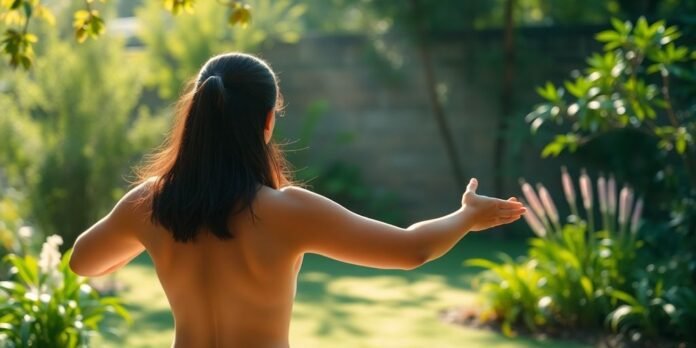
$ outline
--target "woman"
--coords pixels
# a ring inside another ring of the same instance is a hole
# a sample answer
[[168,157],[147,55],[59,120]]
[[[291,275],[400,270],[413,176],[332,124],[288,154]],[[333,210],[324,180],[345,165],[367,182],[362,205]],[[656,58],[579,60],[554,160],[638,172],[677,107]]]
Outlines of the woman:
[[326,198],[290,184],[283,157],[271,140],[277,111],[281,103],[275,75],[266,63],[250,55],[232,53],[213,57],[203,66],[191,91],[181,98],[174,127],[168,140],[143,169],[139,184],[124,196],[107,216],[83,233],[76,241],[69,265],[76,274],[92,277],[108,274],[120,268],[145,250],[150,254],[175,318],[175,347],[286,347],[297,276],[304,253],[315,253],[348,263],[377,268],[413,269],[446,253],[469,231],[478,231],[517,220],[526,209],[514,199],[502,200],[476,194],[477,181],[472,179],[463,196],[461,208],[447,216],[417,223],[405,229],[357,215]]

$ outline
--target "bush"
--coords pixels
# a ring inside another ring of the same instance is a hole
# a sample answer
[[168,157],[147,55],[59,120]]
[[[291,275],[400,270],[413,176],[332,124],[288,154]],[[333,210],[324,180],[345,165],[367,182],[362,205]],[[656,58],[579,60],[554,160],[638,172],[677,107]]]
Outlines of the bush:
[[530,249],[526,258],[517,262],[506,256],[502,257],[503,262],[497,263],[486,260],[469,260],[466,264],[483,267],[491,271],[482,280],[481,291],[496,319],[501,320],[504,332],[511,335],[513,325],[521,324],[532,330],[537,330],[539,326],[592,327],[600,323],[612,307],[614,291],[626,288],[626,273],[633,261],[640,244],[635,238],[643,201],[636,202],[632,226],[627,217],[633,207],[631,189],[623,187],[618,206],[614,178],[607,180],[603,177],[598,178],[599,208],[603,230],[596,231],[594,221],[592,191],[589,177],[585,174],[580,177],[583,206],[587,217],[581,220],[571,177],[564,170],[563,181],[567,199],[572,213],[563,226],[559,218],[556,206],[545,187],[538,184],[538,193],[527,183],[522,183],[522,189],[531,208],[524,217],[537,236],[530,241]]
[[558,135],[542,151],[542,156],[557,155],[566,150],[573,150],[598,136],[620,129],[636,130],[657,140],[657,146],[666,153],[682,157],[681,174],[685,174],[692,184],[696,184],[696,152],[694,145],[696,138],[696,117],[692,95],[695,87],[696,75],[693,62],[696,58],[696,52],[685,46],[680,46],[674,43],[681,35],[676,26],[665,26],[664,20],[649,24],[643,17],[634,24],[612,19],[613,28],[596,34],[597,41],[605,43],[603,53],[596,53],[587,59],[588,66],[582,73],[575,71],[573,80],[564,81],[563,88],[549,82],[543,87],[537,88],[537,92],[546,100],[526,116],[534,132],[545,123],[570,124],[570,132]]
[[130,321],[129,315],[115,297],[102,297],[82,278],[71,272],[68,265],[70,251],[61,257],[58,247],[63,241],[58,235],[49,236],[43,246],[38,259],[30,254],[25,255],[9,254],[2,260],[11,266],[12,280],[0,282],[0,344],[4,347],[64,347],[68,348],[88,346],[90,336],[98,332],[106,332],[105,319],[110,316]]
[[632,189],[624,185],[617,196],[616,181],[612,178],[599,177],[594,191],[588,174],[583,173],[580,178],[581,204],[577,204],[575,187],[569,174],[564,169],[562,178],[565,195],[572,213],[565,221],[561,221],[554,202],[542,184],[535,191],[530,184],[522,182],[522,190],[530,208],[524,218],[537,236],[531,239],[528,254],[517,261],[503,254],[501,263],[480,259],[467,260],[466,265],[483,267],[488,270],[476,281],[486,305],[480,319],[486,321],[495,320],[500,321],[504,334],[514,335],[513,327],[520,326],[532,331],[552,331],[571,328],[598,329],[605,327],[635,340],[665,338],[693,340],[695,335],[686,328],[694,317],[696,295],[687,270],[672,259],[665,265],[658,265],[644,250],[644,243],[639,235],[643,205],[642,198],[634,202]]

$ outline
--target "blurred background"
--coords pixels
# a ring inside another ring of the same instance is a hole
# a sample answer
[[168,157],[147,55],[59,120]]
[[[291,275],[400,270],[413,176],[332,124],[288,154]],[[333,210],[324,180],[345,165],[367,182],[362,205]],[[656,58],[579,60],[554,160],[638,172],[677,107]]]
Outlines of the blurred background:
[[[171,121],[173,104],[187,83],[211,55],[233,51],[252,53],[268,61],[278,75],[286,106],[277,122],[276,140],[283,144],[299,182],[361,214],[403,226],[457,210],[467,179],[478,177],[482,195],[523,196],[520,181],[545,182],[549,195],[563,201],[561,165],[577,178],[583,167],[591,178],[613,178],[630,187],[634,203],[641,197],[642,244],[636,253],[654,256],[635,268],[673,261],[685,266],[685,280],[694,280],[693,244],[696,214],[694,199],[696,113],[693,45],[696,40],[696,0],[328,0],[166,1],[120,0],[76,2],[64,0],[15,0],[2,2],[4,64],[0,65],[0,254],[37,254],[45,236],[60,234],[65,251],[79,234],[105,214],[127,190],[134,165],[163,140]],[[561,334],[540,340],[538,335],[509,338],[511,331],[483,330],[442,321],[443,311],[479,301],[472,283],[479,270],[461,262],[474,257],[493,258],[501,251],[515,258],[527,252],[526,239],[534,235],[528,226],[521,222],[465,238],[449,255],[414,272],[376,271],[342,264],[314,256],[306,258],[293,319],[291,343],[299,347],[597,346],[594,332],[614,332],[631,344],[670,344],[684,339],[684,334],[657,326],[632,339],[636,324],[608,329],[602,316],[597,325],[579,325],[598,329],[579,338]],[[171,344],[173,322],[148,256],[144,254],[116,275],[91,283],[98,293],[118,296],[134,320],[134,325],[95,337],[94,346],[156,347]],[[574,211],[574,201],[556,212],[594,232],[593,210],[598,221],[609,209],[590,205],[586,218]],[[536,212],[547,230],[555,230],[554,214]],[[0,279],[14,279],[18,265],[0,267]],[[693,288],[693,283],[679,283],[679,288]],[[611,310],[623,302],[613,299]]]

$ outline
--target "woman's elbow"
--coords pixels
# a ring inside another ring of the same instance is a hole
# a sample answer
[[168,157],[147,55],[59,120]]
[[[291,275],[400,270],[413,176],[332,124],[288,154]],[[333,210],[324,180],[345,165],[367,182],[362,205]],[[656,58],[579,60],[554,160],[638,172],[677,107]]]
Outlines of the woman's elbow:
[[403,260],[403,263],[400,268],[403,270],[412,270],[416,269],[420,267],[431,260],[427,253],[421,251],[417,251],[410,254],[407,258]]
[[72,272],[80,276],[91,277],[98,276],[99,271],[93,268],[94,262],[90,262],[85,258],[80,249],[76,243],[74,247],[70,256],[69,263],[69,267]]
[[88,277],[92,275],[89,269],[81,259],[80,261],[79,255],[74,248],[73,252],[70,257],[69,263],[69,267],[72,272],[78,275]]
[[408,236],[408,243],[404,246],[403,264],[401,269],[406,270],[413,270],[420,267],[433,259],[431,248],[416,234],[411,232]]

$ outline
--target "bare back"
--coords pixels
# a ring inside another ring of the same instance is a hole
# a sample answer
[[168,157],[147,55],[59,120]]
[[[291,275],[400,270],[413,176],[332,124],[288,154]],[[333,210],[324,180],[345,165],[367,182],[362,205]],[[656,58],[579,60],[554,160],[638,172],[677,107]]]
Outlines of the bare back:
[[[273,236],[280,231],[263,230],[264,224],[252,220],[249,213],[241,213],[231,219],[230,226],[234,239],[222,240],[207,232],[201,233],[193,243],[176,243],[169,232],[151,224],[143,229],[142,242],[153,260],[160,281],[169,301],[175,321],[175,347],[287,347],[289,326],[296,285],[297,276],[301,263],[301,256],[290,252],[288,248],[278,244],[280,239]],[[258,198],[264,199],[268,196],[262,192]]]
[[439,257],[449,250],[470,230],[480,230],[517,220],[524,211],[522,205],[513,199],[505,201],[475,194],[476,184],[473,180],[464,196],[462,208],[448,215],[401,228],[359,215],[322,196],[300,188],[290,186],[277,190],[264,186],[258,192],[253,203],[256,220],[247,211],[229,218],[228,227],[235,238],[222,240],[202,230],[194,242],[182,243],[175,242],[170,232],[151,223],[149,196],[150,185],[146,182],[133,189],[121,199],[110,213],[83,233],[76,241],[69,265],[75,273],[86,276],[101,276],[116,271],[145,250],[151,255],[160,281],[171,307],[175,321],[174,347],[288,347],[288,334],[298,272],[304,253],[316,253],[344,262],[376,268],[412,269]]

